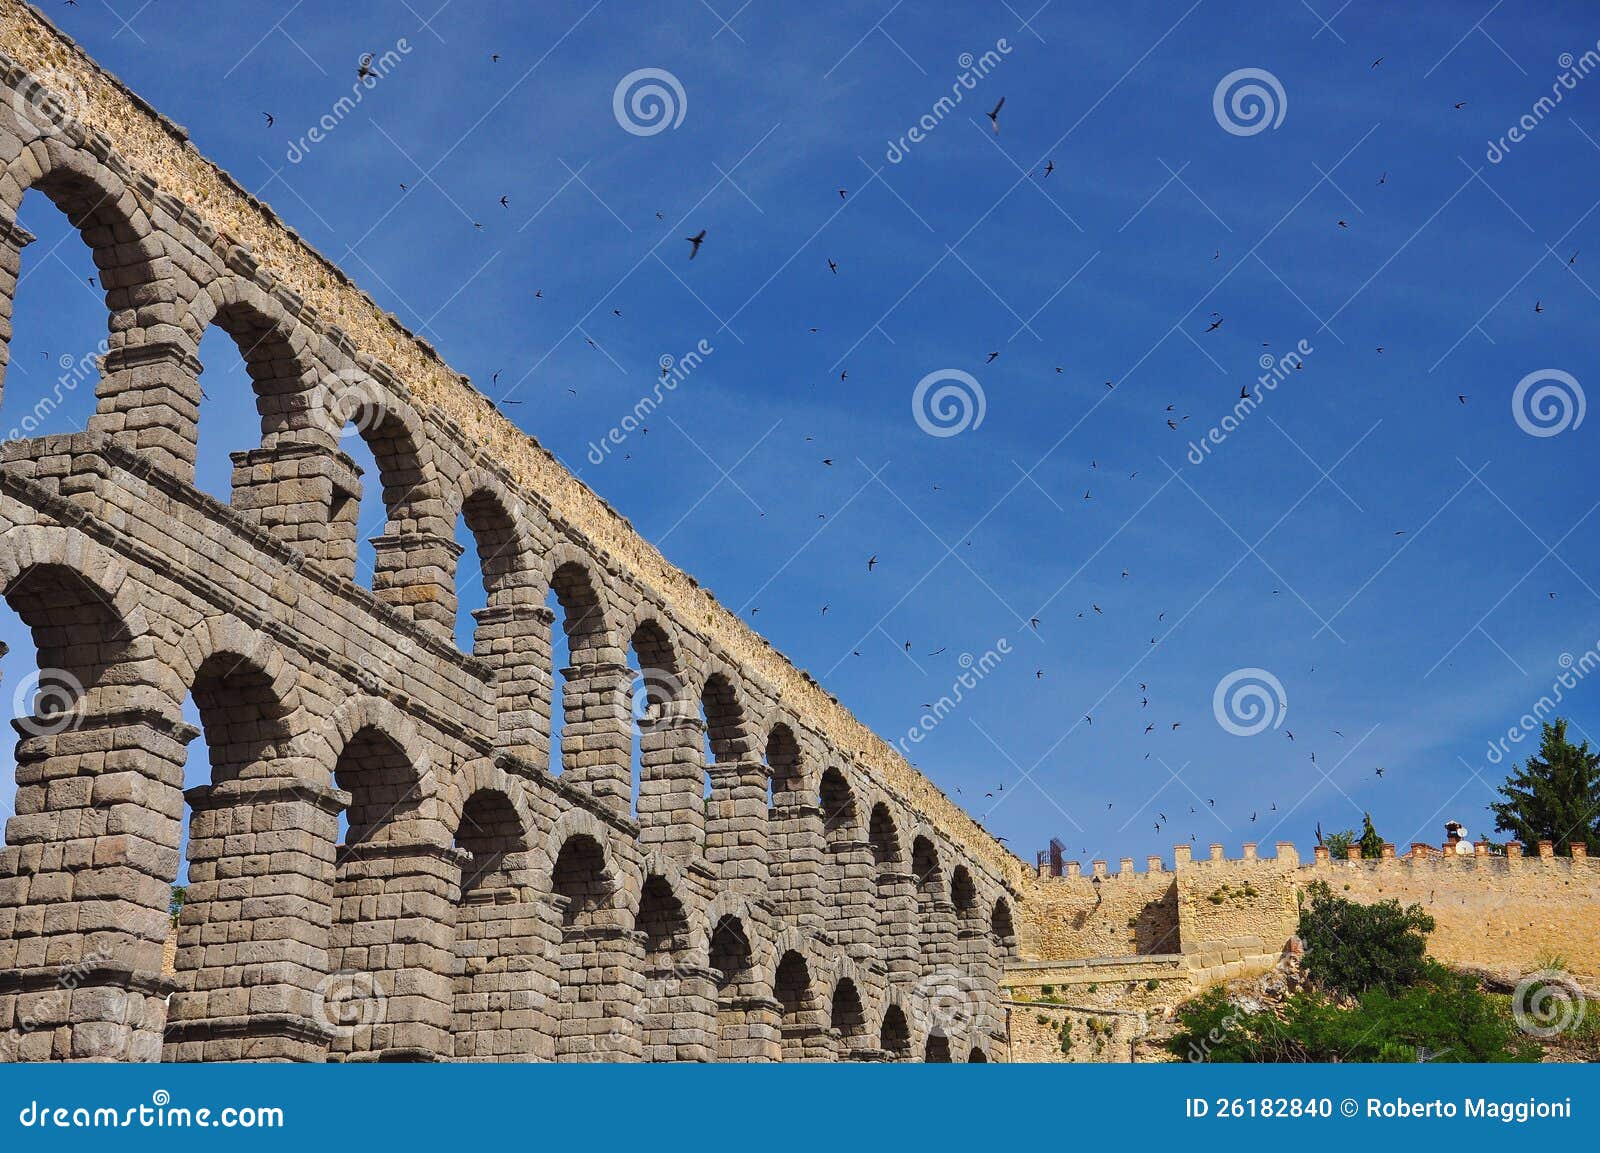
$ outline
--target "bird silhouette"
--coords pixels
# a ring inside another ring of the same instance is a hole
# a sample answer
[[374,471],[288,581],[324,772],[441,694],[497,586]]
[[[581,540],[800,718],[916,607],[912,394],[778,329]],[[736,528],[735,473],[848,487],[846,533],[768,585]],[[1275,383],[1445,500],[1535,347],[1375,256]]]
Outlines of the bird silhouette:
[[998,134],[999,130],[998,120],[998,116],[1005,102],[1005,97],[1002,96],[992,111],[987,114],[991,122],[994,133]]
[[706,229],[701,229],[699,233],[694,236],[684,238],[692,245],[689,259],[693,260],[697,254],[706,236]]

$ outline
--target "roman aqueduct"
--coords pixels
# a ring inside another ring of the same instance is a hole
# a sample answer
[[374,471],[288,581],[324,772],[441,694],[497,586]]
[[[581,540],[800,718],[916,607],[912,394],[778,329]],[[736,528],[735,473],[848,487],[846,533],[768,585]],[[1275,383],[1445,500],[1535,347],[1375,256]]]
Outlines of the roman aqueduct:
[[[17,795],[0,856],[0,1043],[7,1059],[192,1060],[1005,1060],[999,987],[1025,867],[827,695],[683,574],[333,266],[30,8],[3,0],[0,20],[0,338],[7,340],[26,234],[15,221],[25,193],[43,194],[91,249],[107,312],[94,406],[85,431],[10,440],[0,462],[0,589],[32,633],[43,678],[35,714],[17,719]],[[212,325],[228,332],[245,358],[261,415],[260,446],[235,454],[231,503],[194,487],[200,337]],[[358,493],[376,483],[388,509],[371,590],[354,582]],[[481,563],[486,596],[470,654],[456,648],[455,568]],[[175,963],[164,966],[169,893],[187,857]],[[361,476],[340,445],[352,426],[371,448],[380,476]],[[204,739],[210,782],[184,790],[186,748]],[[552,669],[554,628],[564,629],[571,667]],[[454,544],[458,514],[474,534],[476,558]],[[629,652],[648,673],[639,710]],[[191,696],[203,724],[182,719]]]

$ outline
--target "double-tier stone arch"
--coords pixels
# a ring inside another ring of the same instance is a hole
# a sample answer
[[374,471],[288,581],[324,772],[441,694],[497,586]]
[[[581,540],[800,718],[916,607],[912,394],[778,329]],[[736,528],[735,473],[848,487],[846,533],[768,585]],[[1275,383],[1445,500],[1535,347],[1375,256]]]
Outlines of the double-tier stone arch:
[[643,878],[633,928],[640,940],[643,962],[643,988],[637,1011],[644,1061],[715,1061],[717,1049],[715,976],[709,966],[710,929],[706,911],[696,895],[697,887],[678,858],[658,848],[647,855],[641,867]]
[[875,911],[876,879],[868,833],[868,810],[863,807],[861,786],[850,769],[836,759],[823,768],[818,785],[818,802],[821,810],[824,844],[823,892],[828,912],[824,922],[833,939],[853,956],[864,957],[876,955],[877,919]]
[[714,898],[706,910],[705,921],[709,928],[707,959],[715,989],[716,1035],[716,1056],[719,1061],[775,1061],[781,1057],[781,1007],[772,994],[774,966],[771,954],[766,913],[743,892],[723,891]]
[[141,1060],[159,1059],[170,982],[161,975],[169,887],[179,867],[179,823],[185,747],[194,731],[179,719],[180,691],[169,667],[160,658],[138,582],[120,560],[75,528],[15,523],[0,533],[0,594],[32,634],[37,671],[13,691],[20,704],[32,688],[36,696],[17,718],[15,815],[7,821],[0,856],[0,968],[8,979],[0,989],[0,1042],[13,1059],[73,1058]]
[[914,981],[920,971],[918,932],[917,882],[912,873],[910,845],[902,834],[903,820],[897,818],[894,804],[881,796],[871,804],[868,820],[868,837],[873,863],[879,953],[891,982]]
[[917,824],[911,839],[911,873],[916,885],[921,969],[924,976],[952,967],[956,960],[956,926],[944,865],[945,853],[935,833],[924,824]]
[[823,931],[824,832],[822,810],[818,800],[820,785],[819,762],[811,752],[811,741],[795,718],[783,709],[773,709],[766,731],[764,757],[771,795],[767,818],[768,826],[770,886],[780,918],[810,935]]
[[781,1059],[785,1061],[819,1061],[832,1059],[834,1048],[830,1033],[828,995],[831,991],[820,978],[825,970],[818,965],[812,941],[791,926],[780,931],[772,941],[771,954],[774,958],[772,991],[774,999],[778,1003]]
[[865,972],[847,955],[839,953],[832,957],[830,967],[831,985],[828,1000],[828,1019],[830,1040],[835,1060],[876,1060],[879,1056],[878,1044],[882,1010],[874,993],[875,987]]

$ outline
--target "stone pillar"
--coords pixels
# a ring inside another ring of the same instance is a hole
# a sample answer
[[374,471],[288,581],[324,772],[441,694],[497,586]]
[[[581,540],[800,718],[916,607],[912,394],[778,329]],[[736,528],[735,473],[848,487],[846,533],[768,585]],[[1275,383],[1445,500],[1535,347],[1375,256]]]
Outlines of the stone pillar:
[[714,763],[708,768],[712,779],[712,793],[707,810],[705,837],[707,861],[717,872],[725,888],[748,891],[765,889],[769,875],[767,835],[766,768],[760,761],[742,761],[731,763]]
[[[644,934],[607,923],[567,926],[562,933],[562,974],[556,1059],[565,1062],[611,1062],[639,1060],[643,1053],[642,1026],[637,1009],[643,997]],[[551,901],[557,914],[564,914],[569,899],[557,894]]]
[[6,823],[6,846],[0,849],[0,1033],[0,1059],[157,1061],[161,1056],[167,997],[174,983],[162,974],[163,949],[169,930],[170,883],[177,872],[185,747],[199,732],[169,713],[170,700],[160,708],[132,708],[63,723],[64,714],[18,718],[16,815]]
[[498,748],[539,766],[549,765],[551,706],[553,681],[550,670],[552,665],[551,632],[555,614],[544,604],[519,602],[476,610],[473,615],[477,622],[473,654],[494,670],[499,712]]
[[828,845],[830,888],[823,895],[828,930],[836,942],[845,947],[851,956],[859,959],[876,957],[877,917],[872,903],[876,887],[871,843],[866,841],[838,839]]
[[879,872],[877,880],[877,898],[880,914],[879,947],[891,984],[903,979],[914,982],[920,971],[916,885],[915,878],[909,873],[886,870]]
[[772,997],[735,994],[720,1000],[717,1006],[717,1060],[725,1062],[771,1062],[781,1060],[783,1055],[783,1036],[781,1028],[781,1004]]
[[705,838],[703,790],[705,722],[686,711],[690,706],[682,702],[669,702],[662,716],[639,721],[641,749],[641,777],[638,807],[641,846],[646,852],[659,848],[678,861],[691,861],[701,856]]
[[4,384],[6,368],[9,362],[9,344],[13,331],[11,319],[15,292],[20,278],[22,249],[36,240],[34,236],[10,218],[0,218],[0,387]]
[[180,986],[170,1002],[164,1061],[325,1060],[331,1031],[318,997],[328,972],[334,848],[338,814],[349,805],[349,795],[296,775],[265,779],[244,779],[193,788],[184,794],[191,807],[188,889],[179,921],[176,966]]
[[781,1059],[785,1061],[804,1062],[830,1061],[834,1059],[837,1038],[828,1024],[826,1009],[819,1004],[813,1007],[800,1009],[783,1022],[781,1028]]
[[669,964],[646,969],[640,1006],[642,1059],[651,1062],[705,1062],[718,1059],[718,1015],[716,991],[716,973],[706,967]]
[[202,367],[191,341],[176,327],[158,326],[144,343],[113,346],[104,358],[102,379],[97,389],[97,408],[88,425],[88,431],[110,434],[114,441],[143,455],[150,463],[193,483],[201,387],[199,381]]
[[396,840],[339,847],[331,954],[332,969],[324,996],[325,1012],[334,1029],[330,1060],[432,1061],[449,1058],[454,1051],[450,1033],[453,1013],[455,957],[454,914],[458,903],[462,851],[438,845]]
[[923,970],[925,974],[942,969],[948,970],[958,965],[955,916],[954,906],[942,895],[930,902],[925,900],[921,906],[926,918],[922,927],[924,946],[923,951],[924,961]]
[[771,846],[772,899],[779,919],[796,927],[804,936],[813,937],[825,930],[822,906],[824,833],[822,808],[816,800],[794,793],[776,797],[768,820],[772,829]]
[[370,541],[376,552],[373,592],[378,597],[418,624],[444,636],[453,637],[456,611],[455,570],[463,549],[451,536],[437,530],[413,529],[394,535],[379,535]]
[[259,448],[232,454],[232,506],[249,520],[299,550],[340,579],[355,579],[356,539],[361,471],[345,453],[325,445],[275,439]]
[[461,968],[456,976],[453,1009],[454,1058],[461,1061],[553,1061],[555,1054],[555,1009],[559,996],[560,934],[534,891],[527,853],[506,854],[494,877],[464,894],[456,918],[456,956]]
[[632,810],[632,715],[629,695],[635,674],[626,664],[601,660],[562,669],[564,722],[561,736],[563,775],[568,781],[587,792],[616,813],[627,816]]

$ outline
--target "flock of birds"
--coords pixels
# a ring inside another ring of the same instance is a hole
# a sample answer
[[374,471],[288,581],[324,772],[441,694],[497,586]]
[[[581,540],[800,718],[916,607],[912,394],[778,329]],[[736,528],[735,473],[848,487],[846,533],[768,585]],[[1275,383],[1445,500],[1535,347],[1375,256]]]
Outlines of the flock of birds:
[[[1176,403],[1167,403],[1160,411],[1159,418],[1169,431],[1180,431],[1192,414],[1180,412]],[[695,261],[708,241],[709,228],[700,226],[697,232],[682,238],[687,245],[686,260]],[[1182,728],[1182,719],[1144,722],[1140,736],[1148,738],[1160,730],[1175,732]],[[1202,337],[1222,331],[1227,319],[1221,311],[1211,313],[1196,335]],[[1001,132],[1001,114],[1007,103],[1002,96],[985,115],[995,135]],[[1100,603],[1091,602],[1076,611],[1076,620],[1106,615]],[[1029,173],[1030,177],[1040,180],[1048,179],[1057,170],[1053,159],[1047,157],[1044,166]],[[1151,708],[1151,700],[1148,685],[1141,682],[1138,687],[1139,711]],[[877,573],[882,566],[879,554],[874,553],[865,559],[865,571],[869,576]],[[1165,830],[1170,819],[1164,811],[1157,810],[1152,826],[1158,834]],[[358,79],[369,77],[373,57],[369,54],[362,57],[358,69]],[[1006,788],[1002,782],[983,794],[985,800],[998,800]],[[834,277],[840,276],[841,264],[830,255],[826,259],[827,272]],[[1027,627],[1036,633],[1040,630],[1042,622],[1038,615],[1028,619]],[[1376,186],[1389,186],[1389,173],[1386,169],[1377,175]],[[983,363],[992,364],[1002,355],[998,349],[987,352]],[[1092,482],[1083,492],[1082,502],[1091,501],[1095,495]],[[502,209],[510,208],[510,195],[500,195],[497,202]],[[1293,371],[1303,371],[1306,366],[1303,360],[1294,357],[1292,364]],[[1537,315],[1546,312],[1542,300],[1534,300],[1533,310]],[[1153,646],[1162,643],[1159,629],[1150,636],[1149,644]],[[1046,668],[1038,667],[1032,671],[1036,681],[1046,677]],[[836,463],[832,457],[821,457],[820,466],[828,469]],[[820,606],[819,617],[826,618],[833,605],[825,603]],[[1334,225],[1341,230],[1350,230],[1350,223],[1344,219],[1338,219]],[[1168,613],[1164,610],[1155,614],[1156,626],[1163,624]],[[1262,813],[1254,809],[1248,816],[1249,823],[1256,824]],[[849,188],[836,188],[835,192],[842,201],[849,196]],[[903,643],[904,653],[909,656],[913,654],[914,644],[908,640]],[[944,653],[946,645],[925,653],[929,658]],[[1377,766],[1373,771],[1376,779],[1383,779],[1386,769]],[[1456,395],[1457,404],[1466,405],[1469,398],[1465,393]],[[1084,714],[1081,723],[1092,726],[1095,718],[1090,714]],[[1463,100],[1452,103],[1452,108],[1458,112],[1468,104]],[[1274,800],[1265,811],[1269,814],[1278,813],[1278,805]],[[753,605],[748,609],[752,618],[760,613],[760,605]],[[1116,389],[1117,381],[1106,380],[1103,387],[1108,390]],[[1205,808],[1215,810],[1215,798],[1206,798]],[[848,380],[848,367],[839,372],[839,381]],[[1384,61],[1380,56],[1369,65],[1376,70]],[[1129,569],[1122,569],[1120,576],[1124,581],[1131,578]],[[532,295],[537,299],[544,299],[543,289],[539,287]],[[276,119],[269,113],[263,113],[270,128]],[[1098,462],[1090,461],[1091,473],[1098,473]],[[1056,375],[1065,373],[1065,366],[1053,366]],[[1384,355],[1385,345],[1375,347],[1375,355]],[[1200,813],[1200,806],[1189,806],[1190,815]],[[1290,743],[1296,740],[1294,733],[1286,731],[1285,736]],[[1190,842],[1197,841],[1197,834],[1189,829],[1188,834]],[[1568,260],[1569,265],[1577,261],[1578,253],[1574,251]],[[1217,249],[1210,258],[1219,261],[1223,254]],[[1240,391],[1240,398],[1249,396],[1249,385]],[[1408,530],[1398,528],[1392,535],[1404,536]],[[1311,763],[1317,762],[1315,750],[1308,753]],[[502,404],[518,404],[518,400],[502,399]],[[1106,801],[1106,811],[1113,811],[1114,802]],[[851,656],[861,657],[860,649],[851,649]],[[481,231],[485,225],[474,220],[473,226]],[[598,348],[594,340],[586,335],[589,346]],[[825,520],[828,515],[819,511],[816,519]],[[1130,480],[1139,476],[1136,470],[1128,475]],[[614,316],[621,318],[621,310],[613,309]],[[1270,348],[1270,342],[1262,341],[1261,348]],[[662,212],[655,212],[657,220],[664,219]],[[819,329],[811,326],[808,331],[814,335]],[[641,428],[641,435],[648,435],[649,428]],[[631,459],[631,453],[623,453],[623,460]],[[972,547],[971,539],[963,542],[965,547]],[[1337,730],[1332,730],[1335,736],[1344,736]],[[924,703],[924,709],[932,708],[931,703]],[[403,183],[399,186],[404,192],[408,186]],[[954,791],[958,795],[963,792],[958,786]],[[662,374],[667,375],[669,369],[663,367]],[[497,383],[499,375],[497,371],[493,376]],[[940,491],[936,483],[932,491]],[[576,396],[576,389],[567,389]],[[1272,589],[1274,596],[1281,590]]]

